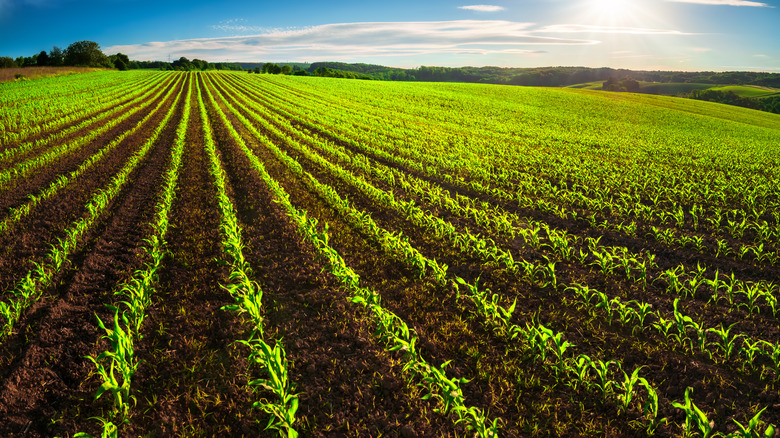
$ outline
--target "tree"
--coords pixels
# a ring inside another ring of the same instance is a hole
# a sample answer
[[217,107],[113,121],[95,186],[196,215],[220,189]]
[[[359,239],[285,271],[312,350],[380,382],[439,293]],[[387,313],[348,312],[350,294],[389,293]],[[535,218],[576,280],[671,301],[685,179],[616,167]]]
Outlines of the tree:
[[178,59],[179,60],[173,61],[172,65],[175,70],[188,71],[193,70],[194,68],[193,64],[189,61],[189,59],[183,56]]
[[281,69],[281,74],[288,75],[292,74],[292,69],[290,65],[283,65]]
[[99,45],[95,42],[89,41],[79,41],[68,46],[64,53],[65,65],[94,67],[111,66],[108,58],[100,49]]
[[51,50],[48,55],[49,60],[48,62],[50,66],[59,66],[63,65],[64,61],[64,54],[62,50],[57,46],[53,46]]
[[0,68],[12,68],[17,67],[16,63],[15,62],[12,58],[5,56],[1,57],[0,58]]
[[195,58],[191,62],[195,69],[204,71],[208,69],[209,69],[209,64],[207,61]]
[[120,53],[110,56],[109,59],[116,69],[122,71],[127,70],[129,67],[130,61],[127,55]]
[[274,63],[265,63],[263,66],[262,72],[265,73],[275,74],[279,74],[282,72],[282,68],[278,65]]
[[37,65],[40,66],[45,66],[49,65],[49,57],[46,51],[42,51],[38,54],[37,59]]

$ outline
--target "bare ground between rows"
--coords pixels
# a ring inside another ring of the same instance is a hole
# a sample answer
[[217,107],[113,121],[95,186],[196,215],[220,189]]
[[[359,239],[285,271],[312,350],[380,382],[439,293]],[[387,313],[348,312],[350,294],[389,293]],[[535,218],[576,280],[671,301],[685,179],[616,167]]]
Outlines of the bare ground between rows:
[[107,395],[96,403],[92,403],[100,382],[87,355],[95,357],[108,347],[108,342],[99,339],[103,334],[97,325],[96,315],[110,325],[114,314],[105,306],[119,300],[111,293],[136,270],[140,268],[143,260],[142,243],[150,231],[147,225],[152,219],[163,172],[169,161],[169,146],[175,136],[175,122],[179,118],[175,114],[170,125],[166,128],[148,156],[130,176],[130,181],[109,207],[108,211],[86,237],[86,244],[72,259],[71,267],[57,277],[55,284],[29,311],[18,324],[18,332],[2,345],[0,355],[3,359],[0,389],[0,435],[33,437],[58,435],[69,436],[78,431],[87,430],[97,433],[97,422],[89,417],[107,416],[112,402]]
[[[62,233],[65,227],[85,214],[84,206],[95,191],[106,186],[113,177],[124,165],[129,158],[144,144],[152,127],[160,123],[175,98],[173,93],[170,98],[144,126],[132,135],[127,137],[110,153],[78,179],[52,197],[44,201],[34,209],[32,213],[0,237],[0,269],[4,274],[0,280],[0,291],[6,292],[32,268],[34,262],[42,260],[50,251],[50,247]],[[76,169],[93,153],[112,141],[115,137],[128,130],[145,116],[144,111],[116,126],[74,154],[57,162],[24,180],[20,186],[5,192],[0,196],[0,204],[4,207],[17,205],[26,201],[27,194],[38,194],[60,175],[67,174]]]
[[268,333],[276,339],[282,338],[291,363],[291,377],[300,392],[301,404],[298,413],[303,436],[454,436],[455,432],[451,422],[432,412],[430,403],[420,400],[417,388],[406,388],[398,358],[384,351],[374,340],[365,313],[348,302],[348,296],[333,283],[333,279],[323,273],[314,250],[301,240],[284,214],[273,200],[267,188],[223,128],[218,128],[217,134],[236,202],[240,219],[246,224],[245,232],[248,257],[264,290],[264,302],[267,307]]
[[227,281],[229,270],[216,261],[223,260],[219,210],[216,203],[216,195],[205,154],[197,101],[194,95],[190,102],[191,110],[177,192],[170,216],[170,227],[166,240],[170,256],[166,257],[159,272],[159,281],[142,328],[143,338],[135,347],[140,363],[134,382],[137,404],[133,407],[130,422],[123,429],[128,436],[257,436],[260,429],[257,424],[257,413],[251,412],[252,395],[247,389],[247,352],[233,343],[238,339],[246,338],[246,327],[234,313],[222,310],[222,306],[234,303],[231,295],[219,285]]
[[[510,382],[520,377],[511,373],[529,374],[524,369],[531,363],[522,358],[506,359],[504,352],[506,346],[496,340],[477,322],[455,310],[451,292],[412,280],[409,272],[399,271],[397,265],[387,263],[385,256],[355,235],[317,200],[300,187],[300,181],[294,181],[267,152],[256,149],[274,177],[279,178],[298,205],[304,205],[319,218],[328,222],[333,233],[332,243],[370,286],[376,287],[386,299],[385,304],[413,326],[421,336],[422,348],[425,356],[437,363],[447,358],[456,358],[447,373],[454,376],[465,375],[472,378],[479,373],[473,370],[480,369],[480,379],[464,386],[467,404],[488,407],[493,415],[501,417],[504,412],[510,422],[522,422],[525,416],[547,424],[555,424],[557,415],[540,415],[538,411],[517,413],[517,409],[535,409],[534,401],[519,407],[506,403],[519,397],[510,395],[511,391],[517,391],[512,382],[508,384],[509,388],[497,388],[495,381]],[[613,425],[609,419],[614,416],[614,410],[598,419],[600,430],[623,430],[617,434],[623,436],[633,433],[622,425]],[[565,406],[561,411],[578,410],[576,406],[566,402],[568,395],[553,392],[545,394]],[[582,422],[590,422],[592,413],[580,412]],[[543,392],[540,388],[529,385],[521,390]],[[469,347],[480,352],[479,358],[470,357]],[[569,425],[567,430],[571,433],[578,427]],[[521,428],[510,431],[510,435],[520,432]],[[449,295],[444,300],[435,293]],[[431,323],[443,326],[430,328]],[[508,360],[515,362],[513,366],[508,366]],[[530,382],[534,379],[526,376]]]

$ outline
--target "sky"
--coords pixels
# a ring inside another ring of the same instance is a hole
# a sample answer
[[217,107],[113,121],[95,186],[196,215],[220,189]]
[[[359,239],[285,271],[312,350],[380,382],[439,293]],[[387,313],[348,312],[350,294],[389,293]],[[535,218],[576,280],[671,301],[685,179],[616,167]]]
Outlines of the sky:
[[304,62],[327,61],[360,62],[410,68],[421,66],[490,66],[513,67],[572,66],[625,68],[641,70],[722,71],[742,70],[780,72],[780,0],[484,0],[486,4],[465,0],[397,0],[393,2],[300,0],[296,1],[116,0],[0,0],[0,56],[28,56],[57,46],[63,49],[75,41],[96,41],[106,54],[123,53],[138,60],[175,60],[182,56],[217,62]]

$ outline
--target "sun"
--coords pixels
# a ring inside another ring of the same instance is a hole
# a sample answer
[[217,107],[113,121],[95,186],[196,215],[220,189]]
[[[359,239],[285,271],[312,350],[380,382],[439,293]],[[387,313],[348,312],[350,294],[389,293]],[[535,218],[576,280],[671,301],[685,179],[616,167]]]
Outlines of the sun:
[[590,12],[602,22],[599,24],[622,25],[634,20],[636,11],[636,6],[633,0],[591,0],[589,6]]

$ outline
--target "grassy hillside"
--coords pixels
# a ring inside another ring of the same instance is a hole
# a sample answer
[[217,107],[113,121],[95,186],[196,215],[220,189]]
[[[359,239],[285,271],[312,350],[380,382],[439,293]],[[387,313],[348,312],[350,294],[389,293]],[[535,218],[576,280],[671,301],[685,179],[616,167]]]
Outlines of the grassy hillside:
[[767,87],[763,87],[746,85],[745,86],[739,85],[726,86],[712,87],[713,90],[726,92],[731,91],[741,97],[752,98],[760,98],[774,96],[780,94],[780,89],[776,89]]

